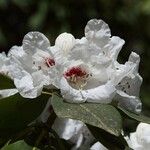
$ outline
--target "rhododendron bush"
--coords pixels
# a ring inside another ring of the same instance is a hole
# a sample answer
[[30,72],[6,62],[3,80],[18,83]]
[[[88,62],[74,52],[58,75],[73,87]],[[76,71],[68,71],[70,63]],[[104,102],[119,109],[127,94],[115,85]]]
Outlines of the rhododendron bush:
[[[130,135],[126,131],[124,126],[127,119],[133,120],[137,124],[140,122],[146,123],[150,123],[150,118],[142,115],[142,105],[139,94],[142,82],[142,78],[138,72],[140,60],[140,56],[134,52],[131,53],[128,59],[124,64],[120,64],[117,60],[120,51],[125,42],[124,40],[116,36],[112,36],[108,25],[103,20],[92,19],[87,24],[85,28],[85,36],[80,39],[76,39],[71,33],[62,33],[56,39],[54,45],[51,45],[49,39],[42,33],[36,31],[27,33],[23,39],[22,46],[13,46],[9,51],[7,55],[4,52],[0,53],[0,115],[1,119],[0,124],[0,145],[5,150],[11,148],[18,149],[40,149],[44,150],[53,149],[63,150],[72,149],[86,149],[96,150],[107,149],[128,149],[132,148],[138,150],[145,150],[143,145],[150,146],[150,133],[143,132],[145,141],[139,142],[138,133]],[[140,130],[138,126],[137,132]]]

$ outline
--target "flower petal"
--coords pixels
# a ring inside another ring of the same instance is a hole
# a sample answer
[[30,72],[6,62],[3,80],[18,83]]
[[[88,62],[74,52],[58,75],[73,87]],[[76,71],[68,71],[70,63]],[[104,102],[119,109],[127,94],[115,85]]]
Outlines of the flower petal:
[[71,149],[76,149],[80,148],[80,149],[84,148],[85,149],[89,149],[91,143],[93,143],[94,139],[94,138],[90,132],[85,125],[86,124],[84,124],[80,121],[75,120],[71,119],[63,118],[57,118],[54,123],[53,125],[53,129],[56,131],[60,138],[62,138],[66,140],[68,140],[74,144],[76,145]]
[[139,98],[134,96],[130,96],[125,93],[121,91],[117,91],[118,95],[117,94],[116,98],[119,102],[118,105],[132,112],[139,114],[141,112],[142,108],[142,104]]
[[9,63],[9,57],[8,59],[5,53],[6,52],[1,52],[3,53],[0,53],[0,73],[7,74],[8,74],[8,73],[9,67],[8,69]]
[[86,101],[89,102],[106,103],[110,103],[115,95],[116,90],[114,86],[113,85],[108,83],[108,84],[103,85],[96,87],[92,89],[84,90],[78,90],[71,87],[68,83],[65,78],[62,78],[60,82],[61,86],[60,84],[61,93],[64,98],[67,102],[76,103],[81,103]]
[[49,51],[50,47],[50,43],[46,36],[43,34],[39,32],[31,32],[27,33],[24,37],[23,42],[23,48],[27,54],[28,53],[34,54],[36,51],[41,50],[45,51]]
[[14,46],[9,50],[8,55],[8,57],[12,57],[12,56],[18,59],[21,58],[23,58],[26,54],[22,47],[23,46]]
[[107,47],[109,52],[108,52],[110,57],[114,60],[117,60],[118,55],[120,51],[121,50],[123,45],[124,45],[125,41],[122,39],[116,36],[113,36],[109,42],[109,44],[108,42],[109,47]]
[[136,132],[130,133],[130,138],[124,138],[128,140],[127,141],[130,147],[135,150],[149,150],[150,144],[150,125],[145,123],[140,123],[137,127]]
[[85,35],[88,40],[98,45],[102,45],[101,46],[105,45],[106,42],[107,44],[109,37],[110,39],[111,34],[108,24],[107,24],[102,20],[93,19],[89,21],[88,22],[85,28]]
[[14,82],[19,92],[23,97],[28,98],[35,98],[40,95],[43,87],[41,84],[41,86],[39,85],[38,87],[34,87],[32,78],[30,74],[27,74],[20,79],[14,78]]
[[[142,145],[139,144],[137,140],[136,133],[131,133],[130,136],[130,141],[131,141],[129,146],[134,149],[137,150],[142,150]],[[144,149],[143,148],[143,150],[144,150]]]
[[57,133],[60,137],[61,138],[66,139],[64,140],[68,140],[70,139],[79,132],[79,130],[83,127],[83,123],[81,121],[77,121],[72,119],[62,118],[57,118],[53,126],[53,127]]
[[72,49],[69,54],[68,57],[69,60],[79,60],[81,59],[85,61],[83,62],[87,62],[91,61],[92,57],[91,59],[92,55],[93,57],[98,55],[100,52],[100,51],[99,47],[98,47],[94,45],[89,45],[89,43],[85,44],[76,43],[76,44]]
[[63,51],[64,55],[67,55],[68,53],[73,47],[75,43],[75,39],[73,35],[69,33],[65,33],[67,32],[61,34],[56,38],[55,42],[55,46],[60,48],[61,51]]
[[40,95],[43,87],[44,81],[45,83],[45,78],[44,78],[42,73],[41,71],[35,72],[34,72],[31,74],[24,70],[20,65],[13,63],[11,67],[10,68],[10,72],[12,79],[13,77],[14,83],[15,85],[21,95],[26,98],[34,98]]
[[91,150],[109,150],[107,148],[103,146],[100,142],[96,142],[95,145],[94,143],[90,149]]
[[15,67],[12,67],[13,66],[17,66],[15,65],[22,67],[20,68],[25,68],[23,69],[29,72],[32,72],[32,64],[33,66],[32,56],[27,54],[28,53],[24,53],[26,52],[24,51],[22,46],[14,46],[9,50],[8,55],[9,60],[10,58],[10,66],[11,64],[10,68],[11,67],[14,68],[10,70],[13,72],[16,70]]
[[136,64],[135,71],[135,73],[138,73],[139,66],[140,60],[140,56],[134,52],[131,52],[130,57],[129,55],[129,60],[128,61],[133,63]]
[[18,91],[17,89],[6,89],[4,90],[0,90],[0,99],[3,98],[11,96],[19,92]]

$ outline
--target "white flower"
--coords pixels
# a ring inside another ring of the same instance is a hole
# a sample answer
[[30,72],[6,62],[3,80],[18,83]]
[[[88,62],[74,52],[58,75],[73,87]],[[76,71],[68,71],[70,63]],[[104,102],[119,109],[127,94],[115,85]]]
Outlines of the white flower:
[[50,51],[50,43],[48,39],[41,33],[37,32],[28,32],[30,33],[26,34],[23,40],[23,45],[20,47],[16,46],[12,47],[8,54],[8,56],[10,59],[11,66],[10,69],[10,73],[18,90],[23,97],[30,98],[34,98],[40,95],[43,88],[43,86],[47,86],[49,89],[53,83],[52,77],[50,76],[51,72],[54,68],[55,62]]
[[130,137],[126,137],[126,139],[130,147],[135,150],[149,150],[150,148],[150,125],[145,123],[140,123],[137,128],[136,131],[136,132],[130,134]]
[[118,64],[117,59],[118,55],[125,41],[115,36],[111,37],[111,33],[108,25],[103,20],[92,19],[87,24],[85,28],[85,37],[79,39],[75,39],[74,36],[69,33],[62,33],[57,38],[54,46],[50,47],[50,42],[42,33],[36,32],[30,32],[26,34],[23,40],[23,45],[20,47],[14,46],[10,51],[8,55],[10,64],[8,73],[13,80],[18,90],[23,97],[30,98],[35,98],[41,94],[43,87],[48,88],[59,88],[64,99],[69,102],[74,103],[88,102],[105,103],[110,103],[114,98],[118,101],[120,105],[131,111],[138,113],[141,111],[141,103],[139,97],[139,92],[142,81],[141,77],[138,73],[138,68],[140,60],[138,55],[132,52],[128,61],[124,64]]
[[[60,74],[62,75],[60,79],[60,88],[62,95],[66,101],[78,103],[79,102],[91,102],[110,103],[115,95],[116,94],[116,90],[115,86],[111,80],[115,78],[116,67],[115,69],[114,64],[116,60],[117,56],[123,45],[125,41],[117,37],[110,37],[110,30],[107,24],[101,20],[92,19],[94,20],[90,20],[85,28],[85,37],[76,40],[75,44],[70,44],[73,46],[68,46],[69,50],[67,48],[67,55],[63,56],[63,51],[59,50],[59,54],[57,49],[55,52],[58,54],[55,56],[56,60],[60,61],[60,66],[61,70]],[[57,40],[55,48],[56,50],[59,44]],[[65,36],[61,36],[61,42]],[[69,40],[64,43],[70,43]],[[63,43],[60,42],[60,48],[62,44]],[[66,59],[60,59],[64,57]]]
[[1,54],[0,52],[0,73],[3,74],[7,75],[8,73],[9,59],[9,57],[8,59],[6,55],[3,51]]
[[90,149],[91,150],[109,150],[107,148],[103,146],[100,142],[96,142],[95,145],[94,143]]
[[72,148],[72,150],[81,149],[89,149],[91,144],[92,142],[93,144],[94,138],[88,129],[85,125],[85,124],[80,121],[75,120],[71,119],[63,118],[57,118],[54,123],[53,128],[56,131],[60,138],[67,140],[68,140],[74,144],[76,145]]
[[[9,57],[8,59],[6,55],[3,51],[1,54],[0,52],[0,74],[2,74],[6,76],[8,76],[8,79],[10,77],[9,74],[9,67],[10,63],[9,62]],[[3,98],[8,97],[17,93],[19,91],[16,89],[1,89],[0,92],[0,99]],[[1,88],[3,88],[2,86]]]
[[53,128],[56,131],[60,138],[64,139],[71,142],[76,145],[71,150],[82,149],[99,150],[108,150],[99,142],[98,142],[91,146],[95,140],[95,139],[91,133],[83,122],[71,119],[63,118],[57,118],[54,123]]
[[140,113],[142,108],[142,104],[139,98],[140,87],[142,83],[142,77],[139,75],[138,70],[140,59],[139,55],[135,54],[137,53],[132,52],[130,55],[128,62],[125,64],[126,66],[130,65],[130,70],[126,71],[128,70],[124,68],[123,70],[125,70],[124,73],[124,77],[119,82],[117,86],[117,94],[116,98],[119,102],[119,105],[127,109],[136,113]]

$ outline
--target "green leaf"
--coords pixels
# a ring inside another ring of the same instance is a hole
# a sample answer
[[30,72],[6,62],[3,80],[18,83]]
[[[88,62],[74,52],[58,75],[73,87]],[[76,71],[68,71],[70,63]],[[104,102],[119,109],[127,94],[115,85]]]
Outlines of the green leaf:
[[33,148],[28,145],[22,140],[21,140],[19,141],[18,141],[14,143],[9,145],[5,145],[1,150],[33,150],[31,149]]
[[125,109],[119,106],[118,107],[119,109],[129,117],[140,122],[146,123],[150,124],[150,118],[146,116],[142,115],[138,115],[128,111]]
[[52,98],[52,105],[55,112],[58,117],[66,118],[70,118],[74,119],[79,120],[87,124],[89,124],[105,130],[108,132],[117,136],[119,136],[121,131],[122,125],[122,121],[121,116],[117,110],[116,109],[116,108],[110,105],[100,104],[87,103],[79,104],[73,104],[64,102],[62,98],[55,95]]
[[89,125],[87,125],[88,129],[90,130],[92,134],[95,138],[97,140],[105,146],[106,148],[116,150],[125,149],[126,145],[127,147],[128,145],[126,141],[122,135],[118,136],[120,137],[113,136],[115,135],[110,134],[102,129]]
[[37,118],[43,110],[46,104],[49,97],[48,95],[42,95],[38,97],[35,99],[29,99],[21,97],[18,93],[14,95],[0,100],[0,136],[4,136],[8,135],[9,136],[25,128],[26,126]]
[[13,80],[12,80],[8,77],[6,75],[0,74],[0,90],[5,89],[10,89],[15,88],[15,86],[13,82]]

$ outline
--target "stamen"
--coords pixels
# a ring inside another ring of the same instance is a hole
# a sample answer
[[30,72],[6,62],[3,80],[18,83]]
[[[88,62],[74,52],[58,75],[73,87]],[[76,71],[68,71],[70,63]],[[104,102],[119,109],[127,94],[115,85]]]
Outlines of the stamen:
[[90,75],[86,70],[78,66],[76,67],[72,67],[72,68],[67,70],[64,75],[64,76],[68,81],[69,82],[78,88],[81,89],[87,84],[87,81]]
[[48,58],[45,59],[45,65],[46,63],[47,67],[50,67],[55,65],[55,63],[54,59]]
[[67,71],[65,75],[68,76],[73,76],[73,75],[81,77],[86,75],[87,74],[86,71],[79,67],[73,67]]

